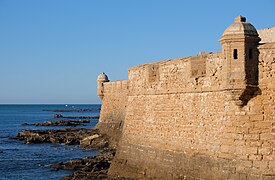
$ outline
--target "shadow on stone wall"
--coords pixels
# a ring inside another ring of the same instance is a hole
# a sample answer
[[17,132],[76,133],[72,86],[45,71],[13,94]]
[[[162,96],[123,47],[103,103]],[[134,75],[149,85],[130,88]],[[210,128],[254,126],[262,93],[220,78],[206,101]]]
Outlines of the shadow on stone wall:
[[259,87],[255,86],[246,86],[246,87],[240,96],[239,99],[240,100],[238,105],[242,107],[246,106],[247,104],[250,100],[258,95],[261,95],[262,93],[261,89]]

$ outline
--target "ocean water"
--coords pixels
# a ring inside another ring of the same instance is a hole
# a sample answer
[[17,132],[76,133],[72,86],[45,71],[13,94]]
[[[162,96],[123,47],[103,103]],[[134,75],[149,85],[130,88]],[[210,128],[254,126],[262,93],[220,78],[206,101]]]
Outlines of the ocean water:
[[[18,132],[27,129],[56,129],[67,128],[63,126],[57,127],[46,127],[24,126],[20,125],[23,123],[30,123],[28,124],[38,123],[51,120],[57,120],[53,118],[53,114],[61,114],[64,116],[98,116],[100,112],[100,105],[0,105],[0,179],[16,180],[21,179],[27,180],[28,179],[38,179],[42,180],[55,179],[59,179],[71,173],[70,171],[61,170],[52,172],[51,165],[61,162],[65,162],[71,159],[80,158],[88,156],[93,156],[97,154],[97,150],[86,150],[76,146],[72,146],[49,144],[25,144],[21,141],[11,139],[11,137],[15,137]],[[79,109],[88,109],[91,111],[79,112],[60,112],[44,111],[47,110],[77,110]],[[91,128],[95,126],[98,120],[91,119],[91,122],[86,126],[81,126],[85,128]]]

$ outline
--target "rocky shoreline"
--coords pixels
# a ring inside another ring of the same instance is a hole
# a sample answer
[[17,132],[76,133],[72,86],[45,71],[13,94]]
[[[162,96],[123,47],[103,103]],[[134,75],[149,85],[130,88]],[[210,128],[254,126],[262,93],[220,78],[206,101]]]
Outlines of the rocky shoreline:
[[87,123],[90,123],[90,119],[97,119],[100,117],[98,116],[64,116],[61,114],[54,114],[53,117],[55,118],[62,119],[60,120],[52,121],[48,121],[40,123],[32,124],[26,123],[20,124],[23,126],[80,126],[86,126]]
[[98,149],[101,151],[97,156],[93,157],[83,157],[85,158],[71,160],[67,162],[61,162],[52,166],[53,170],[57,171],[61,169],[68,170],[72,170],[73,172],[71,175],[61,178],[65,180],[74,179],[115,179],[111,177],[108,177],[107,173],[110,166],[111,162],[115,155],[116,150],[109,146],[109,140],[107,135],[100,133],[99,129],[67,128],[68,129],[52,130],[25,130],[18,133],[14,139],[24,141],[24,143],[48,143],[70,145],[78,145],[83,148]]
[[41,123],[32,124],[26,123],[20,124],[23,126],[86,126],[87,123],[90,123],[90,120],[59,120],[57,121],[48,121]]
[[72,170],[73,172],[72,174],[61,179],[64,180],[79,179],[83,180],[94,179],[113,179],[107,175],[111,162],[113,159],[115,155],[115,149],[105,148],[100,152],[100,154],[94,157],[86,157],[84,158],[71,160],[65,163],[62,162],[54,165],[51,167],[55,170],[59,170],[61,169],[68,170]]

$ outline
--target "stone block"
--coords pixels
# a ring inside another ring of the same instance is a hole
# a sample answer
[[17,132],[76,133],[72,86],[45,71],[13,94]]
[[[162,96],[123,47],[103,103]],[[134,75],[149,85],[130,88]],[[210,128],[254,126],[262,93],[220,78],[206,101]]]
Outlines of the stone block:
[[239,166],[243,168],[252,168],[253,163],[252,162],[254,161],[248,160],[243,160],[239,162],[238,165]]
[[260,140],[266,141],[267,140],[271,140],[272,138],[272,137],[271,133],[261,133],[260,136]]
[[220,152],[225,153],[233,154],[235,151],[235,147],[233,146],[225,145],[221,145],[220,150]]
[[260,134],[245,134],[244,137],[245,140],[253,141],[257,140],[256,141],[260,139]]
[[262,141],[254,140],[256,141],[247,141],[246,144],[251,147],[261,147],[262,145]]
[[253,154],[249,155],[249,158],[247,159],[254,161],[256,160],[259,161],[263,159],[263,155],[258,155]]
[[258,152],[258,147],[244,147],[236,149],[236,153],[239,154],[246,155],[257,154]]
[[258,160],[254,160],[253,163],[253,167],[259,169],[267,169],[268,167],[268,162],[266,161]]
[[264,115],[262,114],[254,114],[256,115],[251,115],[250,117],[250,121],[260,121],[264,120]]
[[270,147],[262,147],[258,148],[258,153],[264,155],[270,155],[271,154],[273,149]]
[[218,158],[229,159],[233,159],[237,156],[236,155],[228,153],[224,153],[220,152],[219,154],[218,152]]

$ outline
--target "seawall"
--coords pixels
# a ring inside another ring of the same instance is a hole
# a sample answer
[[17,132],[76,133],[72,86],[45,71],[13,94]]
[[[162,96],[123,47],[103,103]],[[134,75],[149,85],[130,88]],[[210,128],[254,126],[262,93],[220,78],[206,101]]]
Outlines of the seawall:
[[123,81],[105,82],[104,85],[104,96],[102,100],[101,112],[100,113],[99,122],[96,127],[97,128],[103,133],[108,135],[109,136],[111,145],[116,147],[118,142],[121,137],[122,129],[125,118],[126,108],[127,102],[128,96],[127,98],[128,92],[128,81],[126,80],[121,80]]
[[[222,52],[214,53],[201,53],[196,56],[174,59],[141,65],[129,69],[128,74],[129,79],[121,82],[104,82],[104,94],[99,125],[106,127],[106,132],[120,132],[113,137],[118,140],[117,153],[109,171],[110,176],[140,179],[275,179],[275,146],[274,142],[275,132],[275,43],[269,42],[264,44],[250,43],[254,41],[260,41],[255,37],[257,33],[244,30],[250,34],[234,39],[235,32],[231,35],[226,34],[225,38],[232,37],[229,43],[225,41]],[[238,17],[237,25],[245,21],[242,17]],[[235,49],[239,51],[235,59]]]
[[[123,134],[117,154],[110,170],[111,175],[117,176],[141,178],[172,179],[212,179],[275,178],[275,169],[273,148],[275,147],[274,141],[275,123],[274,117],[275,109],[274,95],[275,81],[274,72],[269,69],[275,69],[273,56],[275,51],[275,46],[270,44],[261,47],[259,68],[260,72],[259,89],[246,106],[241,107],[232,96],[234,90],[224,89],[219,79],[221,71],[219,73],[219,61],[212,64],[215,70],[209,65],[206,69],[210,74],[206,73],[205,78],[201,77],[200,85],[192,78],[194,82],[182,75],[183,73],[165,75],[165,71],[170,72],[176,66],[188,73],[187,62],[176,60],[158,64],[158,70],[161,74],[155,89],[152,84],[139,76],[143,74],[149,75],[151,73],[143,73],[147,66],[151,68],[152,64],[134,68],[129,70],[129,88],[138,89],[137,93],[131,90],[128,99],[127,112],[124,123]],[[180,89],[183,85],[176,86],[178,80],[188,85],[186,89]],[[161,84],[170,82],[167,86]],[[193,91],[188,88],[193,85]],[[139,83],[139,87],[135,87]]]

